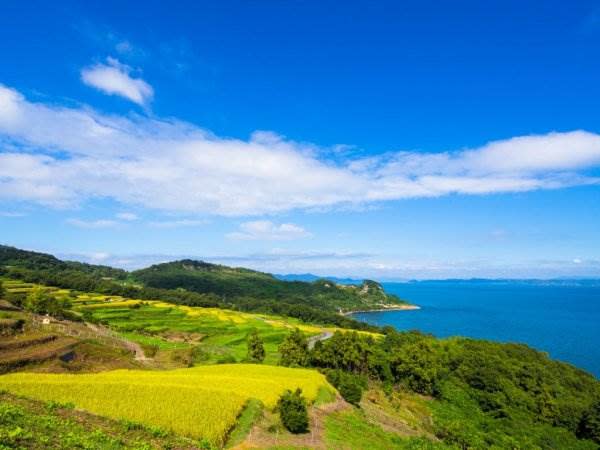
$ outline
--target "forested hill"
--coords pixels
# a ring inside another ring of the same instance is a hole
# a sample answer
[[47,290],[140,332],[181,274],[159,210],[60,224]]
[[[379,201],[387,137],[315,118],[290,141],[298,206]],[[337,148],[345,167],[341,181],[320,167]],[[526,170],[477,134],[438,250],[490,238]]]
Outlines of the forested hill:
[[310,303],[326,310],[337,311],[341,310],[345,311],[398,306],[405,303],[395,296],[386,294],[381,285],[375,281],[365,280],[359,285],[340,285],[325,279],[320,279],[313,282],[293,281],[282,281],[272,275],[243,268],[234,268],[191,260],[182,260],[153,266],[131,273],[134,279],[150,287],[170,289],[182,288],[199,293],[212,293],[222,297],[249,297],[257,299],[266,299],[282,300],[298,303]]
[[8,246],[0,245],[0,267],[41,271],[48,270],[52,271],[79,272],[95,277],[122,280],[127,277],[127,272],[124,270],[101,265],[95,265],[72,261],[63,261],[52,255],[36,252],[23,250]]
[[298,318],[304,321],[358,329],[370,329],[374,327],[340,315],[339,311],[351,311],[381,308],[406,304],[394,296],[387,295],[378,283],[366,280],[360,286],[341,286],[327,280],[319,280],[312,283],[281,281],[268,274],[241,268],[233,268],[196,261],[187,260],[157,265],[134,272],[103,266],[61,260],[51,255],[23,250],[0,245],[0,273],[29,282],[38,283],[81,291],[143,299],[159,299],[169,302],[194,306],[207,306],[283,315]]

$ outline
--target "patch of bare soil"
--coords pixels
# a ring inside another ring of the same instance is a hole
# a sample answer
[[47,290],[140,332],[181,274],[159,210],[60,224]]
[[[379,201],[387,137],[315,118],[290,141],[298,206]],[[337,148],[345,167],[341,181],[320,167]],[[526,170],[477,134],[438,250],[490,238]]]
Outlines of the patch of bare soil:
[[332,413],[350,408],[352,407],[339,396],[334,402],[310,408],[309,412],[310,426],[310,432],[303,434],[293,434],[284,429],[277,414],[269,411],[265,411],[263,418],[258,421],[251,430],[244,442],[233,448],[239,450],[258,448],[268,448],[276,446],[322,450],[326,450],[325,441],[325,427],[324,422],[326,417]]
[[200,333],[187,332],[175,331],[169,331],[167,332],[163,332],[158,335],[169,342],[180,343],[197,344],[201,342],[207,335]]

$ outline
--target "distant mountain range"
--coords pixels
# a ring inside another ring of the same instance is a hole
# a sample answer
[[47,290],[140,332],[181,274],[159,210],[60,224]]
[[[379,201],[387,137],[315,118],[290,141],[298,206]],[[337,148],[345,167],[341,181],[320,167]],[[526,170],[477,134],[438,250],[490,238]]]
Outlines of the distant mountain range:
[[341,285],[359,285],[364,281],[360,279],[342,278],[331,276],[324,277],[308,273],[302,274],[275,274],[274,276],[278,279],[284,281],[293,281],[312,282],[325,279]]
[[[577,286],[600,287],[600,278],[588,277],[575,277],[571,278],[565,277],[564,278],[544,279],[512,279],[508,278],[502,279],[490,279],[482,278],[460,279],[419,280],[380,279],[380,283],[399,283],[422,284],[479,284],[483,283],[488,284],[509,284],[545,286]],[[275,274],[274,276],[279,279],[285,281],[297,281],[312,282],[325,279],[343,285],[360,285],[364,280],[352,278],[341,278],[333,276],[320,276],[309,273],[302,274]]]

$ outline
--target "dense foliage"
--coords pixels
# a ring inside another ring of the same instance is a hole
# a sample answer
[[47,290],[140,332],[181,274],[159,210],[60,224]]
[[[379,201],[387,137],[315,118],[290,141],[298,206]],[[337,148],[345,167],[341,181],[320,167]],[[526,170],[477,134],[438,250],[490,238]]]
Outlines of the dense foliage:
[[347,372],[337,369],[326,371],[327,379],[339,392],[346,401],[357,406],[359,405],[364,391],[367,387],[367,378],[350,372]]
[[600,400],[598,400],[586,411],[584,413],[579,425],[577,432],[579,437],[586,439],[590,439],[600,443]]
[[297,327],[293,332],[288,335],[279,347],[280,359],[280,365],[291,367],[305,367],[308,363],[308,343],[304,334]]
[[302,390],[298,388],[294,391],[286,390],[281,396],[278,402],[277,406],[282,422],[286,429],[293,433],[303,433],[308,431],[309,424],[306,400],[302,394]]
[[47,314],[59,318],[64,318],[69,315],[67,310],[71,306],[69,301],[67,299],[57,298],[46,290],[41,288],[36,288],[26,297],[23,305],[26,310],[36,314]]
[[287,303],[317,307],[322,310],[333,312],[361,309],[377,306],[398,304],[402,303],[396,296],[386,294],[378,283],[367,280],[358,286],[340,286],[328,280],[318,280],[312,283],[297,281],[282,281],[268,274],[241,268],[234,268],[190,260],[184,260],[152,266],[132,273],[133,277],[148,286],[152,287],[172,289],[181,288],[200,293],[212,293],[224,298],[250,297],[255,299],[284,301]]
[[[492,444],[507,448],[528,446],[546,448],[596,448],[591,444],[577,440],[575,435],[590,439],[597,439],[598,412],[593,402],[600,400],[600,383],[591,375],[567,364],[551,360],[547,355],[519,344],[503,344],[462,338],[440,339],[418,333],[400,333],[387,328],[385,339],[377,340],[354,333],[337,333],[329,340],[317,343],[308,356],[313,366],[362,375],[439,399],[434,405],[434,418],[438,436],[448,443],[453,443],[462,447],[489,448]],[[331,380],[339,386],[341,381]]]

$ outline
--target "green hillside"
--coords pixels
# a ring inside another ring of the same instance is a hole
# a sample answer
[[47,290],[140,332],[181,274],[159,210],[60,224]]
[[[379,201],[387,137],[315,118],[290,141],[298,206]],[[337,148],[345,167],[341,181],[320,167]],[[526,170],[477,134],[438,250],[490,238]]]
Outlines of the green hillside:
[[152,266],[148,268],[136,271],[131,274],[134,279],[150,287],[170,289],[181,288],[204,294],[212,293],[224,298],[247,297],[268,300],[277,300],[314,306],[331,311],[347,311],[398,306],[406,303],[394,296],[386,294],[380,284],[366,279],[361,285],[342,286],[325,279],[315,281],[311,283],[298,281],[282,281],[269,274],[242,268],[235,268],[191,260],[182,260]]

